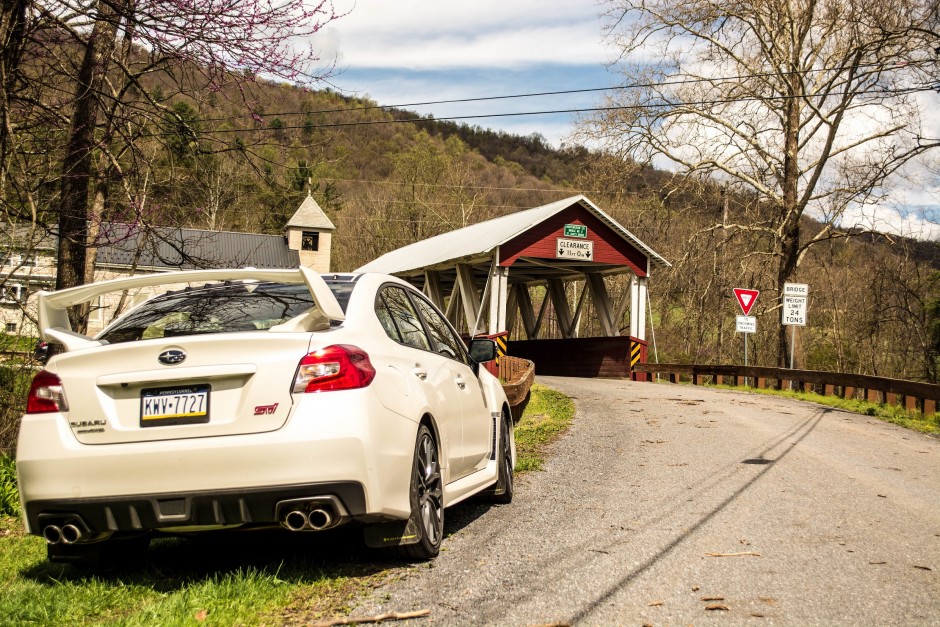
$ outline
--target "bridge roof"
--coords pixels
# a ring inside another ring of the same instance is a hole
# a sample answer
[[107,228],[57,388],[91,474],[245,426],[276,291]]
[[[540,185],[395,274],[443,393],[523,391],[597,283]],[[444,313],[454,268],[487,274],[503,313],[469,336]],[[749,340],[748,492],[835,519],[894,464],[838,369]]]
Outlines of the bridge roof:
[[490,257],[496,248],[514,239],[552,217],[572,207],[580,206],[606,225],[618,236],[645,255],[652,264],[662,267],[671,267],[668,262],[584,196],[578,195],[548,204],[475,224],[408,245],[385,254],[357,269],[361,272],[380,272],[390,274],[402,274],[421,269],[430,269],[450,265],[456,262],[472,262],[483,257]]

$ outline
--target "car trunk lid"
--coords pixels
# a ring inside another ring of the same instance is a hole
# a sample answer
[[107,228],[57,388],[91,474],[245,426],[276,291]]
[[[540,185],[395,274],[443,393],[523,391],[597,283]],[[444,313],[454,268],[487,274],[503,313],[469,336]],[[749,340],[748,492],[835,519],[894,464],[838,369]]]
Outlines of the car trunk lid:
[[[311,333],[274,333],[259,331],[164,338],[104,346],[57,356],[48,367],[62,379],[69,408],[66,417],[77,440],[85,444],[104,444],[247,434],[276,430],[285,424],[292,406],[291,386],[299,360],[309,351]],[[166,359],[167,354],[184,360]]]

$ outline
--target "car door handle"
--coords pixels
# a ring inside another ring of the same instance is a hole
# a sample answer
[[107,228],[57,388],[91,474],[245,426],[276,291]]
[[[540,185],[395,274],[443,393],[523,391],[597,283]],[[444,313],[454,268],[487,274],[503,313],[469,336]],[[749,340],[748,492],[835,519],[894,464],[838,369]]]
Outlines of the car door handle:
[[455,379],[457,386],[461,389],[465,389],[466,385],[466,384],[463,378],[459,375],[455,377]]
[[427,379],[428,374],[426,369],[419,367],[415,367],[412,371],[414,375],[418,378],[423,381]]

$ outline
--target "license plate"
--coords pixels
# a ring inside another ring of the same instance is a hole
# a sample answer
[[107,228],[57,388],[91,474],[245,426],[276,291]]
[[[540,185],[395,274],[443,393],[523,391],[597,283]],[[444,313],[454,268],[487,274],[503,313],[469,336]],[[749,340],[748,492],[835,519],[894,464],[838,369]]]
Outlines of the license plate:
[[209,396],[210,386],[206,384],[196,385],[145,389],[141,390],[140,427],[205,423],[209,422]]

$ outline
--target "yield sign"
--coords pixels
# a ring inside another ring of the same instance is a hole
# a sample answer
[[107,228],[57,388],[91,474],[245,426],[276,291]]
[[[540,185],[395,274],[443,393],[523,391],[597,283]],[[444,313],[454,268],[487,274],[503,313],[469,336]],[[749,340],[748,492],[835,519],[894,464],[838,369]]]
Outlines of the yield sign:
[[749,315],[749,313],[759,294],[758,290],[739,288],[733,288],[733,292],[739,303],[745,316]]

